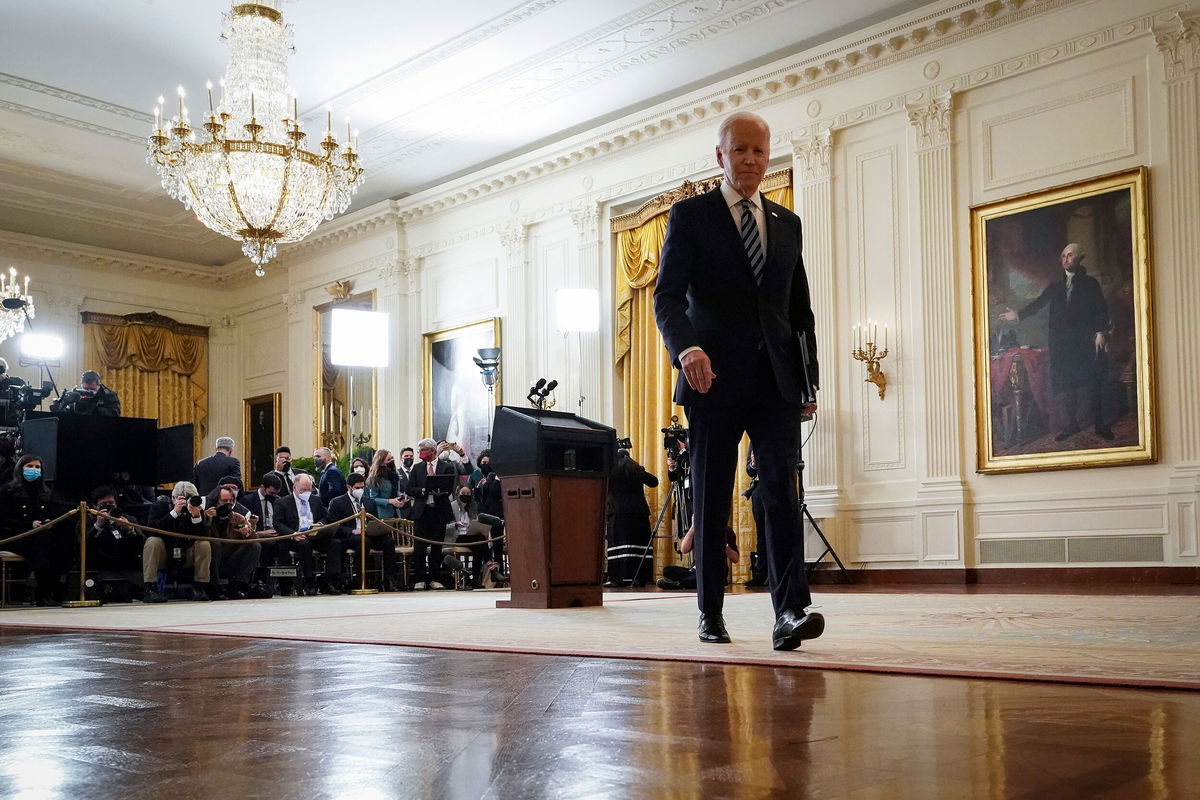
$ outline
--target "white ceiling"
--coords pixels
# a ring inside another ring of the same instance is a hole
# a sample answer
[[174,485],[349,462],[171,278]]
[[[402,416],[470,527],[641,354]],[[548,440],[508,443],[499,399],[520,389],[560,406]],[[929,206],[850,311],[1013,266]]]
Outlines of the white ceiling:
[[[280,0],[285,21],[293,25],[296,50],[290,61],[290,76],[310,131],[322,125],[326,103],[358,128],[367,180],[351,209],[410,194],[741,71],[814,46],[925,4],[927,0],[457,0],[440,4],[404,0]],[[182,83],[194,95],[223,73],[228,49],[218,36],[227,0],[39,0],[0,4],[0,229],[200,264],[221,265],[240,258],[239,244],[210,233],[176,202],[166,197],[144,155],[155,99]]]

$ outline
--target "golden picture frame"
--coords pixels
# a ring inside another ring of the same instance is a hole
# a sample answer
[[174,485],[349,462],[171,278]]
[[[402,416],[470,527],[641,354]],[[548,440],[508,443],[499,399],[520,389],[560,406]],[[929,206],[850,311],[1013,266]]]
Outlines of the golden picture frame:
[[485,387],[480,370],[472,360],[480,348],[501,347],[501,326],[499,316],[423,335],[423,386],[422,397],[423,431],[435,440],[445,439],[459,443],[473,462],[477,462],[479,454],[487,448],[494,406],[502,404],[502,382],[499,377],[491,393]]
[[281,394],[277,392],[243,399],[243,426],[242,430],[243,454],[243,484],[247,490],[256,488],[262,475],[274,468],[274,452],[281,438]]
[[1156,422],[1147,170],[1141,167],[971,207],[977,451],[977,470],[984,474],[1153,463],[1158,457]]

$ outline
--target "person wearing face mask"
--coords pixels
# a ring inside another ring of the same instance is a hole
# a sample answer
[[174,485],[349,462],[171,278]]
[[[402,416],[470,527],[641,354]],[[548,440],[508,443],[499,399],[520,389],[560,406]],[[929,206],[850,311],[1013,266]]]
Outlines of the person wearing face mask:
[[310,535],[309,530],[321,525],[327,513],[318,493],[313,492],[313,476],[301,473],[296,479],[293,492],[275,502],[275,530],[278,535],[289,535],[293,538],[279,541],[281,552],[295,552],[303,577],[303,594],[316,595],[319,589],[316,581],[314,551],[328,553],[334,538],[333,529],[326,529]]
[[[26,453],[17,460],[10,480],[0,490],[0,539],[30,530],[56,516],[52,511],[50,493],[42,479],[42,462],[39,456]],[[65,588],[62,584],[68,561],[72,556],[70,531],[57,526],[5,546],[12,551],[26,558],[36,581],[35,601],[38,606],[57,605],[65,598]]]
[[[436,494],[427,488],[427,479],[433,475],[458,475],[457,469],[449,460],[438,458],[438,445],[433,439],[425,438],[418,445],[418,456],[421,462],[413,468],[406,492],[414,500],[410,518],[415,522],[415,535],[436,542],[443,542],[445,534],[445,526],[454,520],[449,497],[444,494]],[[441,544],[433,544],[415,539],[414,544],[413,562],[414,590],[446,588],[437,578],[442,568]]]
[[354,458],[351,463],[351,473],[361,474],[365,478],[369,471],[369,461],[360,456]]
[[[357,588],[357,584],[343,578],[340,554],[345,549],[352,549],[359,553],[362,539],[357,518],[340,524],[336,532],[338,558],[334,559],[332,545],[327,561],[327,575],[330,588],[333,592],[343,592],[352,588]],[[395,543],[391,528],[374,520],[369,520],[367,526],[367,542],[370,549],[381,553],[384,577],[383,591],[397,591],[397,567]],[[348,493],[333,499],[328,508],[323,522],[328,524],[357,514],[366,501],[365,476],[352,472],[347,478]]]
[[[283,480],[272,470],[262,476],[257,490],[243,496],[241,501],[247,510],[249,519],[253,520],[256,535],[261,538],[273,537],[276,533],[274,526],[276,500],[283,490]],[[278,541],[261,542],[260,566],[270,566],[276,564],[281,551]],[[275,595],[277,589],[277,582],[273,576],[268,575],[261,583],[265,594]]]
[[[473,492],[468,485],[460,485],[451,503],[454,520],[446,525],[446,542],[451,543],[467,544],[474,542],[483,542],[490,538],[491,528],[478,520],[478,508]],[[471,586],[478,587],[482,585],[482,576],[485,566],[491,563],[487,546],[477,546],[472,548],[471,569]]]
[[296,476],[304,472],[292,469],[292,455],[289,446],[283,445],[276,449],[272,473],[279,477],[283,485],[281,490],[281,494],[291,494]]
[[104,602],[130,602],[133,598],[133,588],[141,586],[139,558],[143,550],[145,535],[130,525],[124,513],[118,506],[115,490],[108,486],[98,486],[91,494],[89,505],[98,512],[88,533],[88,566],[97,570]]
[[436,453],[439,460],[447,462],[453,465],[457,473],[464,476],[470,475],[473,470],[472,462],[461,445],[444,439],[438,441],[436,445]]
[[407,446],[400,451],[400,462],[398,465],[398,470],[407,481],[411,473],[412,468],[416,462],[414,448]]
[[410,500],[404,493],[408,480],[407,476],[401,475],[396,466],[394,454],[385,449],[375,451],[371,467],[365,480],[364,502],[368,512],[383,520],[398,518],[404,518]]
[[[247,544],[223,544],[219,547],[218,572],[230,580],[225,595],[230,599],[244,599],[250,596],[250,585],[261,556],[261,544],[255,540]],[[203,511],[211,530],[211,535],[222,539],[242,541],[255,539],[254,521],[235,510],[236,498],[235,490],[227,486],[219,486],[213,496],[213,504]]]
[[[478,465],[470,474],[468,478],[467,484],[474,492],[478,485],[491,470],[490,463],[490,449],[485,449],[480,455],[478,461]],[[476,492],[476,498],[478,501],[478,495]],[[487,469],[485,473],[485,466]]]
[[314,449],[313,456],[318,478],[317,489],[324,506],[328,506],[332,499],[346,493],[346,478],[336,464],[330,450],[324,447]]

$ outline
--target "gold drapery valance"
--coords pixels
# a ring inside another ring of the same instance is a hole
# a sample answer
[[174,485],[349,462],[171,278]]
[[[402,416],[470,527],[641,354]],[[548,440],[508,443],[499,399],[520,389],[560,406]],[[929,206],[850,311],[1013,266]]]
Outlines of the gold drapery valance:
[[[685,425],[683,410],[672,402],[675,373],[658,331],[653,313],[653,293],[658,273],[658,261],[664,241],[670,207],[677,201],[711,190],[719,183],[720,176],[697,182],[689,182],[649,200],[633,212],[613,218],[611,230],[617,234],[615,282],[616,325],[614,349],[615,364],[622,379],[624,404],[623,432],[633,440],[635,458],[660,479],[660,486],[651,491],[651,507],[656,517],[669,492],[661,430],[674,414]],[[748,502],[739,496],[749,483],[744,471],[739,469],[731,524],[736,532],[742,557],[734,569],[734,580],[741,581],[749,577],[749,553],[756,549],[754,524]],[[793,205],[790,168],[769,174],[761,186],[765,198],[791,209]],[[679,560],[671,540],[655,538],[654,551],[656,571]],[[743,441],[740,456],[743,465],[747,455],[748,441]]]
[[85,359],[87,367],[102,372],[102,381],[120,395],[123,413],[127,416],[157,419],[160,427],[189,423],[194,425],[194,454],[200,450],[207,431],[208,407],[208,327],[185,324],[154,312],[121,316],[82,311],[81,320],[85,327]]

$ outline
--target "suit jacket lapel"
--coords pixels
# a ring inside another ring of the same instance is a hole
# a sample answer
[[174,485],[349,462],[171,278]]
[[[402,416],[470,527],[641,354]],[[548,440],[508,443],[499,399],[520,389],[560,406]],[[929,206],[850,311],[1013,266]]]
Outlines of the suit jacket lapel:
[[738,267],[730,277],[734,280],[747,283],[751,286],[757,288],[754,282],[749,258],[742,243],[740,230],[718,186],[707,194],[710,199],[710,212],[712,216],[712,230],[722,237],[730,251],[731,258],[737,258]]

